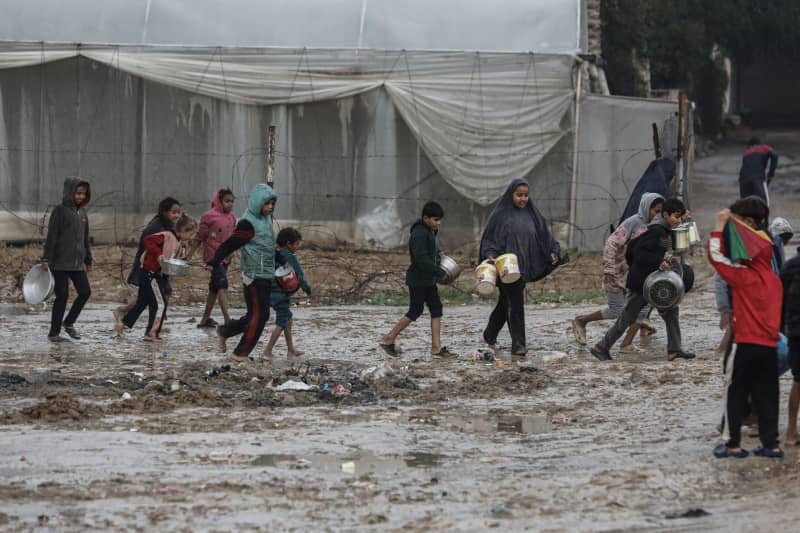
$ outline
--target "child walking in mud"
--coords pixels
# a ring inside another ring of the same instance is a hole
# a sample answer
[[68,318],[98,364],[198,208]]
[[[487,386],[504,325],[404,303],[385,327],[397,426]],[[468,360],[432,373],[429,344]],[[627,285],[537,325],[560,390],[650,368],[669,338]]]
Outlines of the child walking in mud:
[[[586,345],[586,327],[590,322],[619,318],[625,306],[625,290],[628,268],[625,256],[628,245],[631,241],[646,231],[648,225],[662,210],[664,199],[659,193],[644,193],[641,198],[638,213],[624,220],[606,241],[603,253],[603,287],[607,295],[608,304],[606,308],[584,315],[576,316],[572,322],[573,333],[577,342],[582,345]],[[641,350],[631,343],[640,328],[646,328],[642,331],[652,332],[652,325],[643,325],[649,308],[645,307],[639,315],[637,322],[629,327],[619,349],[619,353],[636,353]]]
[[[741,448],[741,429],[743,414],[747,408],[748,396],[752,397],[758,416],[759,435],[762,445],[752,450],[755,455],[780,458],[784,454],[777,444],[778,430],[779,392],[777,346],[781,321],[781,307],[783,288],[780,279],[773,269],[773,251],[771,239],[765,232],[757,230],[766,220],[768,211],[764,202],[757,198],[750,197],[739,200],[718,214],[715,227],[708,244],[708,260],[731,289],[734,345],[726,366],[725,413],[722,434],[728,439],[714,448],[713,455],[719,458],[729,457],[742,458],[748,456],[748,451]],[[727,243],[722,235],[731,216],[736,216],[735,230],[751,242],[750,259],[734,262],[725,248]]]
[[226,257],[241,247],[240,268],[244,286],[244,295],[247,311],[244,316],[217,327],[220,352],[225,353],[227,338],[242,334],[241,338],[232,355],[235,361],[246,361],[259,340],[269,316],[271,287],[274,281],[276,259],[280,265],[286,260],[276,256],[273,227],[273,213],[276,201],[276,195],[271,187],[262,183],[255,185],[250,192],[246,210],[238,222],[232,235],[220,245],[211,261],[206,264],[214,270]]
[[[215,193],[211,200],[212,208],[204,213],[201,218],[198,230],[192,243],[187,259],[190,259],[199,245],[203,245],[203,262],[207,263],[212,260],[216,251],[222,243],[232,235],[236,225],[236,217],[232,213],[235,197],[230,189],[222,188]],[[228,298],[228,281],[227,274],[229,263],[226,257],[210,274],[209,289],[203,314],[197,328],[210,328],[218,326],[217,322],[210,317],[215,303],[219,302],[224,324],[230,320]]]
[[[48,230],[41,262],[43,269],[51,271],[55,281],[55,299],[51,313],[51,324],[47,339],[52,342],[63,342],[68,340],[60,335],[62,326],[70,337],[77,340],[81,338],[74,326],[80,313],[91,295],[91,290],[87,274],[91,270],[92,260],[88,218],[85,208],[91,198],[91,188],[88,182],[76,177],[69,177],[64,180],[62,203],[54,208],[49,219]],[[65,319],[64,317],[68,298],[70,279],[74,285],[77,295]]]
[[180,246],[180,242],[190,240],[198,225],[194,219],[184,214],[176,221],[175,230],[168,229],[145,236],[143,240],[145,250],[141,257],[141,269],[139,289],[135,305],[114,326],[115,333],[119,335],[123,332],[125,328],[131,329],[146,307],[149,311],[147,327],[144,340],[153,341],[158,339],[164,322],[167,305],[167,298],[166,289],[169,278],[161,272],[161,260],[174,257]]
[[[276,325],[262,356],[267,357],[272,357],[272,351],[281,334],[285,336],[288,356],[299,356],[304,353],[295,347],[293,336],[293,317],[290,307],[292,293],[287,292],[277,282],[271,287],[270,298],[270,307],[276,312]],[[292,227],[288,227],[281,230],[278,234],[276,241],[278,247],[277,255],[293,269],[298,279],[298,288],[302,289],[307,295],[311,296],[311,287],[306,280],[301,266],[295,254],[301,245],[302,237],[299,231]]]
[[[671,198],[664,202],[661,215],[654,218],[647,230],[629,243],[626,255],[630,268],[626,283],[627,294],[625,307],[617,320],[606,333],[601,341],[589,350],[598,359],[602,361],[613,359],[608,351],[622,335],[637,319],[642,309],[647,306],[643,291],[644,282],[649,275],[657,270],[669,270],[672,262],[665,259],[670,232],[681,223],[686,210],[684,205],[679,199]],[[668,360],[677,358],[692,359],[696,354],[682,350],[679,320],[679,310],[677,306],[658,311],[665,323],[668,341]]]
[[378,344],[391,357],[399,356],[394,342],[398,335],[421,316],[426,304],[431,315],[431,355],[435,357],[452,357],[456,356],[441,345],[441,320],[443,308],[436,284],[440,274],[439,266],[440,256],[437,239],[438,229],[444,216],[444,211],[440,204],[432,201],[424,205],[421,218],[413,224],[410,231],[409,248],[411,263],[406,274],[406,284],[409,289],[409,310],[397,323],[394,327]]
[[[138,295],[138,287],[147,282],[146,276],[141,267],[141,258],[145,250],[144,238],[149,235],[167,230],[174,230],[175,224],[182,214],[182,208],[179,201],[171,197],[166,197],[159,202],[156,215],[150,220],[141,233],[132,267],[127,279],[127,284],[131,287],[137,287],[137,297]],[[135,301],[122,306],[112,311],[116,324],[120,323],[123,317],[136,306]],[[168,298],[172,291],[169,281],[165,280],[162,285],[164,296]],[[162,334],[166,328],[162,327]]]

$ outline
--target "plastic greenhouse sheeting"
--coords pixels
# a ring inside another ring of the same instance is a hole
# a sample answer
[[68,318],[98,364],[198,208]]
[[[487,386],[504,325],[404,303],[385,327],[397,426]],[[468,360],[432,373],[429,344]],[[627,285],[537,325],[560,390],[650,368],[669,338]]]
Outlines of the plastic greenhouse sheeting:
[[11,45],[0,50],[0,69],[29,66],[79,55],[120,70],[156,82],[232,102],[261,105],[298,104],[345,98],[383,86],[414,136],[443,178],[464,196],[481,205],[489,205],[500,196],[510,179],[526,176],[570,129],[569,121],[563,120],[573,102],[572,71],[575,59],[568,55],[517,53],[287,49],[242,50],[92,46]]
[[283,47],[435,50],[534,51],[544,53],[577,53],[581,50],[582,0],[503,0],[501,4],[479,0],[273,0],[266,2],[248,0],[16,0],[4,0],[0,28],[0,40],[16,42],[205,46],[232,47]]

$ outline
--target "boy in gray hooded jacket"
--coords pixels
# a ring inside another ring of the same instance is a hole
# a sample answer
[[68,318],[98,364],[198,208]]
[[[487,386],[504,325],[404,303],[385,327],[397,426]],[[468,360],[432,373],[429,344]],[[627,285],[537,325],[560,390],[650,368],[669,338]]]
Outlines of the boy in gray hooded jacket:
[[[51,214],[42,259],[42,267],[51,271],[55,280],[55,300],[52,308],[51,323],[48,339],[52,342],[61,342],[69,340],[60,336],[62,325],[69,336],[76,340],[81,337],[73,326],[91,294],[87,271],[91,269],[92,259],[88,219],[85,209],[91,198],[91,188],[88,182],[76,177],[68,177],[64,182],[62,203],[54,208]],[[68,297],[70,280],[72,280],[77,296],[65,319],[64,316]]]

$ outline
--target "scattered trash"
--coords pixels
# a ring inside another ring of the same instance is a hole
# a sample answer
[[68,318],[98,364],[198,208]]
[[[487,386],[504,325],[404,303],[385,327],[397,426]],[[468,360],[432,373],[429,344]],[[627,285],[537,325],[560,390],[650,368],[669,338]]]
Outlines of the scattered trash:
[[405,377],[394,381],[392,384],[393,387],[398,388],[408,389],[415,390],[419,389],[418,385],[408,377]]
[[0,385],[12,385],[27,384],[29,380],[19,375],[2,371],[4,372],[0,372]]
[[369,367],[363,370],[360,375],[361,379],[365,381],[370,380],[378,380],[395,374],[394,370],[388,363],[381,366],[377,366]]
[[533,361],[527,360],[526,361],[522,361],[518,363],[518,365],[520,372],[537,372],[538,368],[534,366]]
[[567,353],[559,351],[543,351],[535,353],[535,357],[539,358],[543,362],[548,362],[562,359],[568,357]]
[[500,359],[496,359],[495,362],[495,366],[499,366],[497,367],[504,366],[506,362]]
[[295,462],[295,466],[298,468],[306,468],[310,467],[312,463],[310,460],[304,459],[299,459]]
[[144,373],[138,372],[133,372],[133,375],[139,379],[140,380],[142,380],[144,377]]
[[172,392],[176,392],[180,390],[181,388],[181,384],[179,380],[173,380],[171,383],[170,387],[170,391]]
[[139,431],[138,428],[130,428],[129,431],[132,432],[137,432]]
[[162,358],[167,358],[169,354],[167,353],[169,352],[165,351],[163,352],[162,353]]
[[489,350],[474,350],[469,356],[473,361],[480,362],[478,361],[490,362],[496,360],[493,351]]
[[231,367],[229,364],[225,364],[221,366],[216,366],[210,369],[206,373],[206,380],[212,377],[214,377],[222,373],[230,371]]
[[350,389],[341,384],[340,384],[338,385],[337,385],[333,392],[333,395],[338,397],[349,396],[351,392]]
[[276,390],[281,391],[306,391],[310,390],[315,389],[315,387],[299,381],[289,380],[282,384],[277,387]]
[[505,505],[501,503],[494,505],[491,510],[492,515],[497,516],[501,516],[510,514]]
[[355,463],[356,462],[350,461],[341,464],[341,471],[345,473],[351,474],[355,474],[356,467]]
[[104,383],[108,383],[112,385],[117,385],[118,383],[119,382],[110,379],[106,379],[104,382]]
[[712,513],[710,513],[701,508],[691,508],[683,512],[669,513],[664,516],[668,519],[693,518],[708,516]]
[[130,400],[132,399],[132,395],[130,393],[126,392],[124,392],[121,397],[123,401],[124,400]]

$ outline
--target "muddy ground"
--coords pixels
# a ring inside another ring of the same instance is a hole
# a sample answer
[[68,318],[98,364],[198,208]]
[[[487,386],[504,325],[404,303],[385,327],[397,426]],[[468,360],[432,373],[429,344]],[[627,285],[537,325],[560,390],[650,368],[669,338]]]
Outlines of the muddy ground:
[[[547,282],[531,285],[527,310],[528,358],[510,358],[507,333],[503,333],[498,361],[473,361],[491,304],[452,292],[444,321],[444,341],[460,358],[439,362],[428,357],[428,328],[424,318],[401,338],[402,357],[388,362],[375,343],[405,311],[400,307],[342,304],[386,299],[381,295],[401,289],[405,254],[369,256],[353,252],[301,251],[315,290],[310,302],[302,297],[295,308],[297,342],[306,355],[288,360],[281,342],[273,359],[235,365],[215,351],[214,334],[196,327],[205,274],[177,285],[167,338],[156,344],[143,343],[141,326],[121,339],[111,339],[111,308],[129,295],[122,283],[132,249],[108,247],[97,249],[98,267],[92,275],[96,291],[79,324],[84,339],[64,345],[47,344],[48,307],[18,304],[20,277],[39,250],[7,248],[0,260],[0,398],[0,530],[108,530],[439,531],[454,530],[617,531],[621,530],[750,531],[793,530],[800,517],[800,450],[791,447],[784,459],[715,460],[711,454],[721,411],[722,376],[714,350],[720,336],[707,269],[701,256],[692,259],[698,271],[697,290],[688,295],[680,309],[685,346],[699,354],[696,360],[666,362],[664,327],[656,317],[657,335],[637,342],[645,351],[601,364],[573,341],[568,322],[574,315],[598,308],[598,301],[569,304],[598,293],[597,256],[583,255]],[[740,147],[731,143],[698,164],[695,211],[703,229],[710,225],[712,212],[736,192],[733,169]],[[776,201],[781,213],[800,225],[798,201],[785,194]],[[787,165],[776,188],[791,192],[800,180]],[[785,404],[791,378],[781,377],[781,431],[785,430]],[[597,340],[609,323],[589,326],[590,342]],[[288,380],[304,384],[308,391],[279,391]],[[755,447],[754,428],[748,428],[744,445]],[[469,294],[468,272],[458,290]]]
[[[111,339],[109,305],[92,305],[82,318],[83,340],[53,347],[44,340],[47,312],[9,304],[0,310],[0,528],[9,530],[152,529],[377,530],[531,530],[754,529],[767,522],[776,528],[787,527],[800,516],[795,504],[800,493],[797,449],[789,449],[785,460],[722,461],[711,458],[721,403],[721,376],[714,348],[718,335],[711,294],[702,286],[681,308],[685,345],[700,354],[696,361],[665,361],[663,329],[642,343],[645,353],[601,364],[570,339],[568,319],[594,306],[527,306],[530,355],[523,360],[509,357],[507,335],[498,362],[468,362],[490,309],[486,304],[448,307],[443,334],[449,347],[463,356],[451,361],[432,360],[427,354],[426,323],[415,324],[402,341],[403,357],[390,361],[391,375],[375,378],[363,372],[387,363],[374,342],[403,312],[403,308],[350,306],[296,308],[297,333],[306,355],[288,360],[280,343],[273,359],[234,365],[214,351],[214,336],[196,328],[194,308],[174,308],[169,336],[159,344],[143,343],[138,329],[121,339]],[[309,383],[312,391],[278,391],[276,387],[289,380]],[[694,518],[670,518],[695,509],[709,514]],[[592,341],[603,333],[600,325],[589,328]],[[349,390],[349,395],[333,394],[338,384]],[[789,380],[782,378],[783,406]]]

